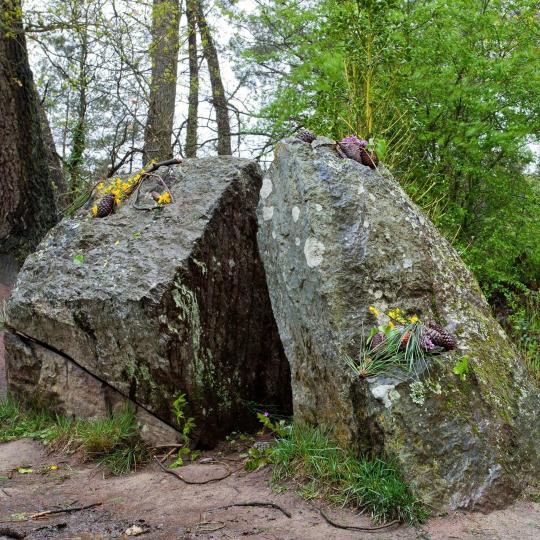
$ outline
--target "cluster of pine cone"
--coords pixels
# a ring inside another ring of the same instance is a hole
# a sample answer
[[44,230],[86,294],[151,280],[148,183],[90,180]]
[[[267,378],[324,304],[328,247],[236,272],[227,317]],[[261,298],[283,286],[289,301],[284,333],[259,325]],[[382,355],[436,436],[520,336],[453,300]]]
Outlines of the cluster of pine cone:
[[[372,169],[376,168],[379,162],[378,156],[374,151],[370,151],[367,149],[368,141],[360,139],[353,135],[351,135],[336,143],[336,147],[339,155],[342,157],[350,158]],[[312,132],[306,129],[300,129],[295,136],[299,139],[305,142],[310,143],[316,139],[316,135]]]
[[[420,339],[420,347],[428,352],[441,348],[445,350],[451,350],[457,347],[457,343],[456,338],[437,323],[429,322],[427,325],[423,326]],[[371,349],[375,349],[386,340],[386,336],[383,332],[379,332],[372,337],[370,344]],[[410,332],[403,332],[400,347],[404,350],[410,338]]]

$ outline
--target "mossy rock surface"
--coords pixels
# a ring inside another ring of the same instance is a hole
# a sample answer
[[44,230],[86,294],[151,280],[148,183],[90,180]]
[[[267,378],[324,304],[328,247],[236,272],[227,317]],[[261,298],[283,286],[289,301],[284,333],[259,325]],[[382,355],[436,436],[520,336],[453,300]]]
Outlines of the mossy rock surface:
[[[8,322],[13,332],[20,332],[70,359],[97,379],[173,426],[172,401],[181,393],[185,393],[189,405],[185,415],[195,417],[197,428],[193,435],[202,446],[211,446],[231,430],[247,430],[257,425],[251,403],[274,407],[284,413],[290,412],[291,397],[289,368],[280,343],[269,300],[264,273],[256,245],[256,210],[262,172],[253,161],[225,157],[187,160],[182,165],[158,170],[172,192],[174,202],[154,210],[138,210],[134,204],[135,193],[112,215],[101,219],[92,219],[89,205],[56,226],[23,265],[8,305]],[[20,397],[30,397],[38,390],[54,406],[87,416],[92,411],[66,404],[54,381],[45,385],[44,362],[23,359],[15,340],[8,340],[6,352],[10,391]],[[148,179],[142,185],[136,206],[149,208],[155,205],[150,192],[163,190],[162,183]]]
[[[374,171],[352,160],[339,158],[330,140],[321,138],[310,144],[291,138],[277,144],[274,162],[263,180],[259,209],[259,247],[266,270],[274,314],[291,368],[295,419],[329,427],[338,442],[361,453],[373,452],[396,461],[412,486],[436,509],[465,508],[489,509],[503,506],[513,500],[530,477],[537,473],[539,464],[540,406],[538,387],[528,376],[520,358],[499,324],[495,321],[475,279],[455,251],[382,166]],[[364,380],[355,378],[343,359],[344,353],[355,354],[355,346],[376,322],[368,309],[372,305],[382,311],[397,307],[426,321],[435,320],[457,336],[458,350],[444,354],[416,382],[405,374],[384,375]],[[469,357],[469,370],[465,377],[457,376],[452,369],[465,354]]]

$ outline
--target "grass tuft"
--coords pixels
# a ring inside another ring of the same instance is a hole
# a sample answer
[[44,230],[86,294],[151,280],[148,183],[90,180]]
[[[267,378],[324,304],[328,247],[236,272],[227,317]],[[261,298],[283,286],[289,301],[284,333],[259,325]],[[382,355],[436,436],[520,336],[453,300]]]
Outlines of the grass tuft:
[[294,424],[287,436],[278,439],[272,449],[270,459],[273,465],[273,483],[289,479],[300,480],[302,484],[300,490],[302,496],[310,498],[320,497],[337,504],[367,509],[376,523],[388,522],[395,519],[412,524],[424,522],[428,516],[427,508],[412,492],[402,479],[396,468],[380,459],[359,459],[335,445],[323,430],[311,426]]
[[69,419],[65,417],[52,415],[43,410],[31,407],[24,407],[13,399],[8,398],[0,403],[0,443],[24,437],[40,440],[58,451],[81,454],[84,460],[96,461],[103,465],[114,475],[125,474],[149,459],[149,450],[140,438],[134,408],[128,405],[107,418],[95,420]]

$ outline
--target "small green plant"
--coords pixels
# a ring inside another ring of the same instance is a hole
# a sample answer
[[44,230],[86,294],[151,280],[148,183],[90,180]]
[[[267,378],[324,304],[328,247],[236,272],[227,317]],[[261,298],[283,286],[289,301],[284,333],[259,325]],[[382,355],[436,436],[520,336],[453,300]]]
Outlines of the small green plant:
[[249,449],[247,453],[247,459],[245,463],[245,471],[252,472],[266,466],[271,463],[272,455],[272,445],[262,447],[258,446],[254,446]]
[[465,355],[458,360],[453,368],[453,373],[459,377],[463,381],[465,381],[469,372],[469,355]]
[[290,428],[286,423],[284,419],[273,421],[272,420],[269,413],[266,411],[263,413],[257,413],[257,417],[264,427],[273,433],[280,437],[286,436]]
[[191,432],[195,427],[195,421],[193,417],[186,417],[186,411],[188,404],[187,399],[184,393],[180,393],[178,397],[174,401],[172,405],[173,414],[180,429],[184,440],[183,441],[184,444],[178,451],[176,459],[170,464],[170,468],[176,468],[182,466],[187,458],[192,461],[198,458],[200,452],[191,450],[189,446],[189,436]]

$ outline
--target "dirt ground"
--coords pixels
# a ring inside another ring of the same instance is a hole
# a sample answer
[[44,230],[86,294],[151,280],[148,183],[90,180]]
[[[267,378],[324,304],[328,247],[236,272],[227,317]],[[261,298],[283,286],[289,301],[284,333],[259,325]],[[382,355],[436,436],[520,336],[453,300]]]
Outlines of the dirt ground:
[[[127,537],[126,531],[135,525],[143,529],[143,538],[162,539],[236,539],[245,538],[281,540],[305,539],[324,540],[375,538],[380,539],[540,539],[540,504],[522,500],[506,509],[486,515],[475,513],[458,513],[430,520],[428,524],[418,529],[403,526],[374,533],[340,530],[327,524],[318,512],[319,503],[303,500],[291,490],[278,493],[268,486],[270,471],[265,469],[252,473],[245,473],[239,453],[206,453],[204,458],[213,457],[222,463],[198,463],[183,467],[180,471],[185,478],[197,481],[222,477],[228,470],[233,473],[222,481],[201,485],[188,485],[161,470],[155,462],[140,470],[122,477],[106,477],[102,469],[94,465],[82,464],[74,457],[49,453],[39,442],[25,439],[0,445],[0,528],[7,527],[13,532],[24,533],[28,539],[58,538],[83,540]],[[326,511],[338,522],[370,527],[369,518],[343,510],[330,508]],[[248,502],[272,502],[292,514],[290,518],[274,508],[258,507],[222,507],[227,505]],[[41,518],[31,518],[32,514],[45,511],[85,506],[95,503],[100,505],[89,509],[70,513],[50,514]],[[24,474],[16,470],[21,467],[31,468],[33,472]]]
[[[155,462],[124,477],[107,477],[101,468],[81,462],[75,457],[49,453],[39,442],[24,439],[0,445],[0,540],[5,538],[93,540],[112,538],[126,538],[136,527],[142,538],[170,540],[201,539],[335,540],[364,539],[472,539],[523,540],[540,538],[540,504],[522,500],[506,509],[486,515],[475,513],[458,513],[432,519],[419,529],[402,526],[371,533],[338,529],[327,524],[319,513],[320,502],[304,501],[290,489],[279,493],[268,487],[270,472],[267,468],[250,474],[243,470],[243,461],[236,448],[224,447],[222,452],[207,452],[202,458],[207,461],[211,458],[220,462],[198,463],[186,466],[179,471],[188,480],[200,481],[232,474],[223,480],[201,485],[189,485],[163,472]],[[358,516],[347,510],[328,508],[327,513],[340,523],[368,527],[373,525],[366,516]],[[223,507],[228,505],[250,502],[275,503],[291,514],[291,518],[272,507],[246,506]],[[41,512],[81,507],[98,504],[85,510],[48,514],[39,518],[32,515]],[[0,334],[0,398],[5,388],[3,353]],[[8,288],[0,281],[0,297],[7,294]],[[22,467],[33,471],[25,473],[17,471]]]

